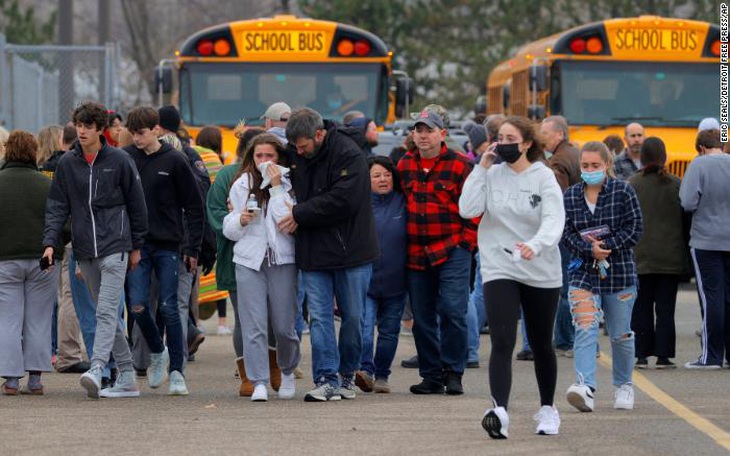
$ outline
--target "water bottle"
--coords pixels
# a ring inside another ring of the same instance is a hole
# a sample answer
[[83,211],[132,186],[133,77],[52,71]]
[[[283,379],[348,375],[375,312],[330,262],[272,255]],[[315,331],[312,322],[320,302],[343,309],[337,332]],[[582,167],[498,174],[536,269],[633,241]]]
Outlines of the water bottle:
[[252,192],[250,194],[246,203],[246,210],[249,211],[255,211],[259,210],[259,206],[255,196]]

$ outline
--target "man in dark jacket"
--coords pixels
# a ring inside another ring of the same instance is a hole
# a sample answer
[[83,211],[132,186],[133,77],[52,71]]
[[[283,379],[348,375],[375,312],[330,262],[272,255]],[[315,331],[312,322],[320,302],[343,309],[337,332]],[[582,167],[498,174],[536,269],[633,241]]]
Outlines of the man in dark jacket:
[[[184,338],[178,304],[178,271],[180,267],[180,253],[188,271],[196,269],[204,226],[203,204],[194,176],[183,155],[168,144],[159,142],[157,133],[159,122],[158,112],[152,107],[139,107],[129,113],[126,125],[133,136],[134,145],[124,149],[129,153],[138,169],[145,195],[149,221],[149,231],[146,237],[139,268],[128,275],[129,302],[132,317],[140,329],[149,347],[151,370],[148,378],[151,388],[157,388],[165,381],[169,362],[170,381],[168,395],[188,395],[183,375],[184,361]],[[157,279],[159,309],[166,331],[166,339],[169,350],[164,346],[160,332],[150,311],[150,280],[153,268]]]
[[[308,298],[312,347],[312,360],[315,388],[306,394],[305,401],[323,401],[355,398],[354,373],[359,368],[362,341],[361,326],[363,308],[372,272],[372,263],[379,253],[370,199],[370,179],[366,158],[359,146],[333,123],[322,119],[320,114],[308,107],[293,112],[285,129],[293,161],[291,168],[292,183],[298,203],[289,215],[278,222],[282,230],[296,233],[296,262],[301,271],[303,286]],[[342,318],[338,347],[334,331],[333,305],[335,294]]]
[[[569,143],[568,126],[566,119],[562,116],[548,116],[541,122],[540,133],[547,150],[551,154],[548,160],[548,164],[552,169],[563,192],[570,186],[581,182],[580,159],[579,151]],[[563,285],[561,289],[561,296],[558,306],[554,331],[554,343],[557,355],[571,357],[574,341],[574,333],[573,320],[568,299],[569,280],[567,267],[570,261],[570,252],[560,243],[561,265],[563,273]],[[525,350],[518,354],[518,360]]]
[[59,244],[62,229],[70,215],[73,235],[73,250],[86,282],[97,304],[96,314],[97,324],[90,369],[82,375],[80,382],[92,399],[100,396],[102,373],[112,352],[120,372],[115,384],[124,390],[124,397],[139,397],[139,387],[135,379],[130,350],[118,320],[119,303],[123,291],[125,274],[128,266],[133,270],[139,262],[147,228],[147,211],[140,178],[134,165],[124,151],[108,146],[101,133],[107,122],[106,108],[96,103],[85,103],[74,110],[73,121],[79,138],[71,151],[63,155],[56,169],[46,208],[46,218],[43,244],[45,248],[44,257],[50,260],[54,252],[54,246]]

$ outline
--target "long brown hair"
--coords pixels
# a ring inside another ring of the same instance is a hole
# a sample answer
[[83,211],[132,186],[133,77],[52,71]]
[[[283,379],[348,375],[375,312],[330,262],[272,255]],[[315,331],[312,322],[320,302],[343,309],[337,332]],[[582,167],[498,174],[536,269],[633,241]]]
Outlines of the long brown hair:
[[659,137],[647,137],[642,145],[640,153],[640,157],[643,168],[639,171],[642,175],[657,174],[662,181],[667,181],[667,171],[665,167],[667,156],[664,142]]
[[263,176],[256,166],[254,159],[254,151],[256,146],[266,144],[270,145],[276,150],[278,157],[277,164],[287,167],[288,161],[284,158],[285,150],[279,138],[273,134],[267,133],[262,133],[252,138],[245,152],[240,166],[232,180],[233,183],[244,174],[249,174],[249,185],[250,191],[255,197],[262,209],[267,207],[269,199],[269,193],[268,189],[261,189],[260,186],[263,181]]

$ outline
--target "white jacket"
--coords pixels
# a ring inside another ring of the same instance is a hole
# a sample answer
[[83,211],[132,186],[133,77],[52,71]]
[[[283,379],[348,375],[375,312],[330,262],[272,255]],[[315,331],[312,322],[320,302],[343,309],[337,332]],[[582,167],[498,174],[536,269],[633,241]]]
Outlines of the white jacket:
[[224,217],[223,224],[223,233],[225,237],[235,242],[233,251],[234,255],[233,262],[258,271],[263,263],[268,249],[271,253],[269,261],[275,265],[291,264],[295,263],[294,237],[279,230],[276,223],[291,211],[286,203],[295,204],[289,193],[292,187],[288,178],[283,176],[281,185],[269,188],[270,198],[268,204],[268,208],[264,208],[251,223],[245,226],[240,226],[240,216],[245,209],[245,205],[250,193],[250,174],[246,173],[236,180],[231,187],[229,198],[234,210]]
[[[466,219],[483,215],[477,232],[483,282],[501,279],[511,279],[537,288],[553,288],[562,286],[561,259],[558,244],[561,238],[565,222],[563,195],[552,171],[539,161],[520,173],[516,173],[506,164],[492,165],[488,171],[480,165],[476,165],[465,182],[459,202],[460,215]],[[522,259],[514,263],[506,250],[515,251],[518,241],[528,245],[536,255],[530,261]]]

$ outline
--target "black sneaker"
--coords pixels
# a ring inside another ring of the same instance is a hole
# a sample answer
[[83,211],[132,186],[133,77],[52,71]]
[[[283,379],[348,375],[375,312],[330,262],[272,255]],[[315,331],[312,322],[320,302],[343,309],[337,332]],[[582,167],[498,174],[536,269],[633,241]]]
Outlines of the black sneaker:
[[146,378],[147,376],[147,370],[145,369],[136,369],[135,367],[135,373],[137,378]]
[[466,368],[479,368],[480,366],[480,364],[478,360],[476,361],[468,361],[466,364]]
[[[644,357],[641,357],[637,359],[635,366],[638,369],[648,369],[648,359]],[[658,361],[657,364],[659,364]]]
[[534,361],[534,355],[532,351],[530,350],[522,350],[516,355],[516,359],[522,361]]
[[444,385],[440,383],[425,379],[421,383],[414,385],[410,386],[410,392],[417,395],[436,394],[444,394]]
[[418,361],[418,357],[419,356],[415,355],[412,357],[401,361],[401,367],[406,368],[412,368],[417,369],[419,366]]
[[672,362],[669,358],[665,357],[660,357],[657,359],[656,366],[654,366],[658,369],[674,369],[678,366],[676,364]]
[[448,372],[444,374],[445,391],[447,395],[461,395],[464,393],[462,383],[462,375],[452,372]]
[[482,327],[479,332],[481,334],[486,334],[486,335],[490,334],[490,328],[487,324],[486,326]]

